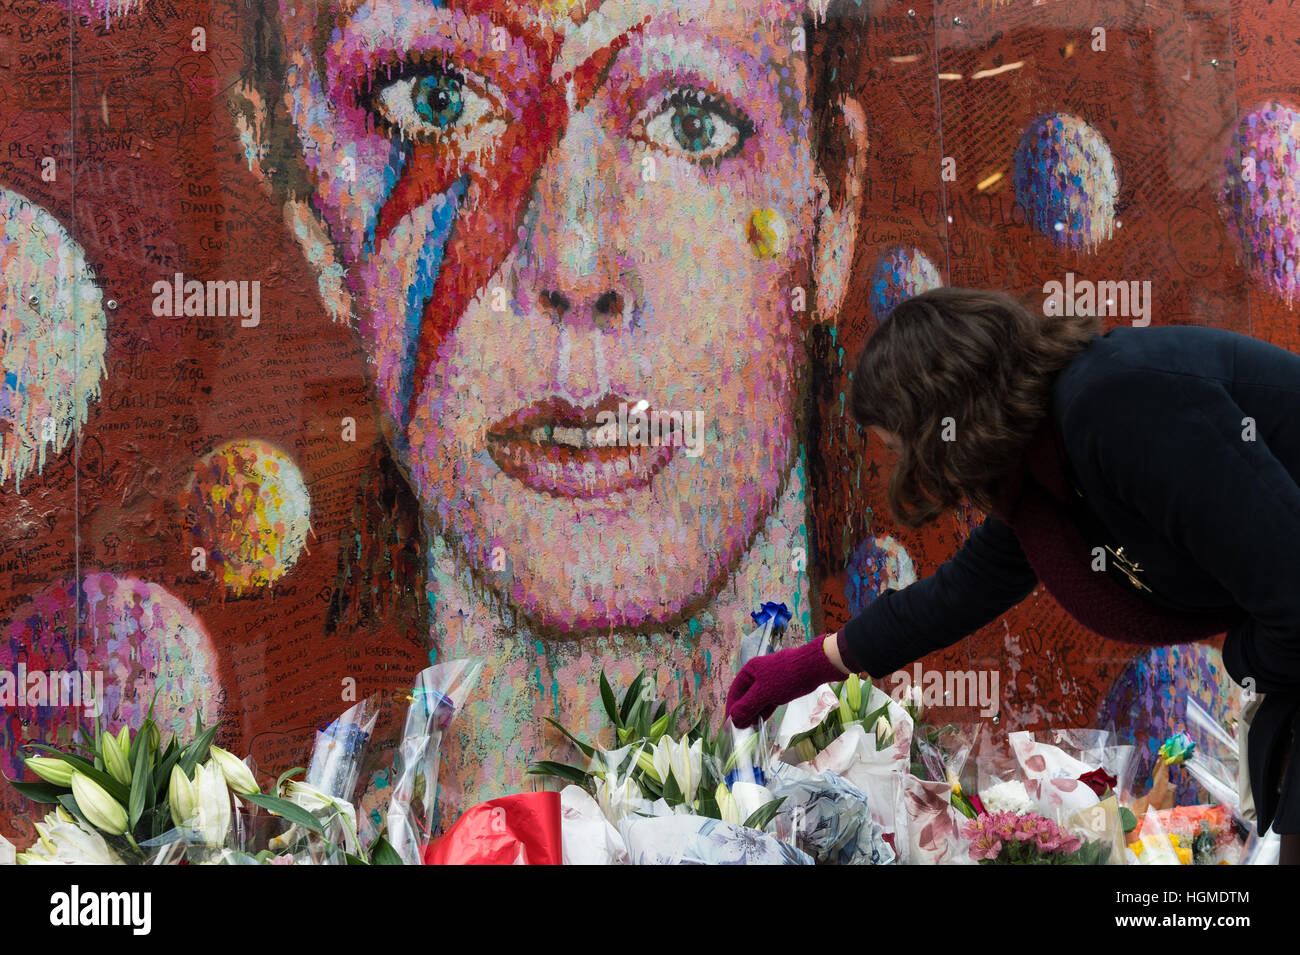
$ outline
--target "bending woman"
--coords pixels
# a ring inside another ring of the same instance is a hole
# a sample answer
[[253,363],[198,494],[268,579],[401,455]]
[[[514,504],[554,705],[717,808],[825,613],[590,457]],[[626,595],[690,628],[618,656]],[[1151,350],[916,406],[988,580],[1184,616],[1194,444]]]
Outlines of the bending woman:
[[922,524],[965,500],[989,516],[934,574],[899,590],[886,589],[840,631],[747,663],[728,692],[727,711],[737,725],[748,726],[781,704],[853,671],[879,679],[982,628],[1030,594],[1040,581],[1070,615],[1103,637],[1150,646],[1191,642],[1227,632],[1222,655],[1228,675],[1259,703],[1248,734],[1248,770],[1261,834],[1270,826],[1282,836],[1282,863],[1295,865],[1300,855],[1300,807],[1293,732],[1300,699],[1300,356],[1247,336],[1200,326],[1099,329],[1099,318],[1037,316],[1009,294],[942,287],[901,302],[867,342],[852,380],[852,415],[900,456],[887,488],[890,508],[907,527]]

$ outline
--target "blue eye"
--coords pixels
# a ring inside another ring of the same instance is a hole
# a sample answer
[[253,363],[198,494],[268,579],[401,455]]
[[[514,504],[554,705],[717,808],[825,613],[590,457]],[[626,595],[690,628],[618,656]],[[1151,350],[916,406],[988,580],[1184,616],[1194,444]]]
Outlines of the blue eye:
[[426,142],[436,141],[465,154],[490,149],[505,131],[507,115],[499,95],[488,82],[472,73],[465,73],[436,62],[409,62],[402,65],[400,77],[382,83],[376,78],[366,106],[388,131],[404,138]]
[[679,88],[641,117],[642,138],[654,145],[671,152],[678,152],[691,161],[708,164],[737,154],[754,131],[754,125],[745,114],[717,97],[693,88]]
[[698,154],[706,151],[714,144],[715,134],[715,124],[713,114],[697,106],[683,103],[675,108],[671,118],[671,124],[675,139],[687,151]]
[[418,78],[412,89],[412,96],[414,109],[417,115],[441,129],[455,123],[463,113],[462,82],[458,76],[444,73],[436,73]]

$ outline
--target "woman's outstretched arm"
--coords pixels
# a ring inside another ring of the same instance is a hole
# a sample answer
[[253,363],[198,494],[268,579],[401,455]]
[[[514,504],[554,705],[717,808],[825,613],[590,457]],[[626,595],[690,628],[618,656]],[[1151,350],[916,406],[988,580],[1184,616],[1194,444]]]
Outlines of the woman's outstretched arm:
[[845,640],[853,663],[877,680],[936,650],[948,647],[988,624],[1030,594],[1038,582],[1012,529],[1004,522],[990,516],[971,533],[960,549],[931,575],[900,589],[888,589],[870,602],[863,612],[845,624]]

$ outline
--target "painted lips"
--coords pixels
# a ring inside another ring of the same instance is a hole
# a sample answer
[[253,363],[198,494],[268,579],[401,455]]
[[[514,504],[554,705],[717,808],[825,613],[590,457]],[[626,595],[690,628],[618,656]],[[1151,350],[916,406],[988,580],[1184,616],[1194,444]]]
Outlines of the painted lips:
[[[646,486],[682,447],[680,439],[652,446],[635,443],[609,445],[601,441],[602,425],[611,419],[597,416],[606,411],[618,417],[621,405],[630,410],[632,403],[617,395],[607,395],[594,405],[582,408],[555,396],[529,406],[497,422],[488,432],[488,454],[503,472],[533,490],[559,496],[594,499]],[[648,420],[654,412],[648,407],[642,409]]]

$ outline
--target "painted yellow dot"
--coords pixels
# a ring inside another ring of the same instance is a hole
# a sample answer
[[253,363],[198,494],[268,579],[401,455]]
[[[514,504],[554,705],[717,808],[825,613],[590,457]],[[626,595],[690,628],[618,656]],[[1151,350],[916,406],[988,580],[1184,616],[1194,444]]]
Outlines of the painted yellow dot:
[[785,220],[776,209],[760,209],[754,211],[750,216],[747,233],[749,243],[756,256],[763,258],[777,258],[785,252],[789,244],[789,233]]

